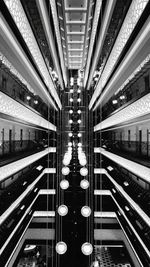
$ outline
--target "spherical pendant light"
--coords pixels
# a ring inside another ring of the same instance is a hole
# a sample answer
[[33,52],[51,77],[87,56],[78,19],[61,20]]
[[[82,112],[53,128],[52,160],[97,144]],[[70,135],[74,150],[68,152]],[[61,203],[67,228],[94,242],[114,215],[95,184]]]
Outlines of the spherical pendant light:
[[89,217],[91,214],[91,208],[87,206],[83,206],[81,210],[81,213],[83,217]]
[[84,167],[80,169],[80,174],[83,176],[87,176],[88,174],[88,169],[85,167]]
[[93,246],[89,243],[87,242],[83,244],[81,248],[81,250],[83,254],[88,256],[89,255],[93,252]]
[[82,189],[87,189],[89,186],[89,181],[85,179],[83,179],[82,181],[81,179],[80,186]]
[[61,255],[62,255],[63,253],[64,255],[67,250],[67,246],[65,242],[61,241],[57,243],[56,246],[56,252]]
[[62,168],[62,174],[64,175],[68,175],[70,171],[70,169],[69,168],[65,166],[65,167]]
[[68,211],[68,207],[67,206],[63,204],[64,205],[60,205],[58,208],[58,212],[60,216],[64,216],[67,215]]
[[61,189],[66,190],[67,188],[68,190],[69,184],[68,180],[65,179],[61,181],[60,184]]

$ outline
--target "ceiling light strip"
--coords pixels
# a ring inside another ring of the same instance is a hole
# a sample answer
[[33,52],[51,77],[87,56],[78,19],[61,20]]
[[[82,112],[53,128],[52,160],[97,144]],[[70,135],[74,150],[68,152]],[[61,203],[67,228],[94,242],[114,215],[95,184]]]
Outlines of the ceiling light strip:
[[53,19],[53,21],[54,23],[56,36],[58,48],[60,60],[61,68],[63,75],[65,83],[66,84],[67,84],[66,69],[64,61],[63,54],[61,39],[59,27],[58,17],[57,13],[56,2],[55,0],[49,0],[51,8]]
[[2,92],[0,92],[0,112],[2,113],[13,117],[32,124],[49,130],[56,131],[56,126],[51,123],[36,113],[26,107],[17,101],[13,99],[7,95]]
[[[103,44],[104,43],[107,32],[111,19],[116,2],[116,0],[110,0],[109,3],[106,3],[106,7],[104,13],[104,17],[102,21],[102,24],[97,42],[96,50],[94,54],[94,57],[92,65],[90,69],[90,75],[87,71],[86,73],[84,85],[85,88],[87,82],[87,90],[91,89],[90,88],[91,82],[93,78],[94,72],[96,68],[98,60],[99,60],[100,54],[102,50]],[[89,74],[89,79],[88,77]]]
[[107,100],[108,94],[110,91],[112,95],[116,89],[116,82],[117,84],[117,89],[118,87],[118,83],[121,87],[125,81],[125,80],[129,78],[131,73],[134,73],[141,63],[148,56],[150,52],[150,16],[142,28],[142,29],[133,43],[127,54],[123,60],[119,68],[110,81],[101,95],[95,106],[93,110],[95,110],[103,100],[103,104],[105,104]]
[[110,76],[121,53],[133,31],[143,12],[148,2],[148,0],[133,0],[130,6],[121,28],[114,45],[112,49],[111,53],[108,59],[105,67],[99,80],[95,91],[90,102],[89,108],[91,109],[96,99],[99,95],[106,84],[107,81]]
[[122,157],[108,151],[102,148],[100,148],[100,153],[116,163],[120,165],[137,176],[144,180],[145,182],[150,183],[150,168],[149,168],[137,163]]
[[[45,29],[45,34],[49,48],[51,52],[51,55],[53,59],[56,69],[56,71],[58,75],[60,83],[62,89],[64,89],[64,85],[63,82],[60,68],[59,64],[58,57],[55,46],[54,39],[51,27],[51,24],[49,22],[49,18],[47,9],[45,1],[36,0],[36,1],[40,16],[43,25],[44,31]],[[63,77],[66,87],[67,83],[66,74],[64,70],[62,71],[63,75]]]
[[90,40],[89,49],[88,57],[85,71],[84,86],[86,85],[87,80],[89,73],[90,64],[91,60],[91,57],[93,53],[93,48],[95,40],[96,33],[98,24],[99,18],[102,2],[102,0],[97,0],[95,10],[93,22],[91,34]]
[[30,80],[31,85],[38,94],[43,98],[44,98],[46,104],[51,104],[57,111],[57,109],[52,99],[46,89],[41,80],[37,74],[31,63],[28,59],[17,40],[5,19],[1,13],[0,22],[0,26],[1,24],[0,30],[0,34],[1,40],[0,45],[0,49],[5,56],[5,53],[7,58],[11,63],[13,60],[13,66],[16,68],[17,72],[19,67],[19,73],[23,76],[25,80]]
[[59,107],[61,110],[61,103],[53,83],[52,79],[45,63],[42,55],[38,45],[31,28],[23,8],[21,3],[20,0],[3,0],[5,3],[7,7],[23,38],[40,72],[44,80],[44,81]]
[[98,124],[94,127],[94,132],[103,130],[104,129],[110,127],[116,126],[123,123],[127,122],[133,119],[135,119],[134,120],[139,118],[150,113],[150,93],[149,93],[126,107],[122,109]]
[[16,161],[8,164],[4,166],[0,167],[0,182],[4,181],[7,178],[18,172],[28,166],[37,161],[43,157],[50,153],[52,153],[52,148],[50,147],[44,150],[29,156]]

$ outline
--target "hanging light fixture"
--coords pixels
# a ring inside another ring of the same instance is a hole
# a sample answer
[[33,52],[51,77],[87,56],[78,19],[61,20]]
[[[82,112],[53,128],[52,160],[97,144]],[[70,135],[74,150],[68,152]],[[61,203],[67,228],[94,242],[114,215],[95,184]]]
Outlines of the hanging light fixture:
[[89,255],[93,252],[93,246],[89,243],[87,242],[83,244],[81,248],[81,250],[83,254],[88,256]]
[[64,216],[67,215],[68,211],[68,207],[67,206],[63,204],[64,205],[60,205],[58,208],[58,213],[60,216]]
[[83,217],[89,217],[91,214],[91,208],[87,206],[83,206],[81,210],[81,213]]
[[70,148],[72,146],[72,142],[69,142],[68,145]]
[[61,255],[62,255],[63,253],[64,255],[67,250],[67,246],[65,242],[61,241],[57,243],[56,246],[56,252]]
[[70,173],[70,169],[69,168],[65,166],[65,167],[62,168],[62,174],[64,175],[68,175]]
[[84,167],[80,169],[80,174],[83,176],[87,176],[88,174],[88,169],[85,167]]
[[61,189],[65,190],[68,189],[69,185],[69,184],[68,180],[64,179],[60,182],[60,185]]
[[82,181],[81,179],[80,186],[82,189],[87,189],[89,186],[89,181],[85,179],[83,179]]

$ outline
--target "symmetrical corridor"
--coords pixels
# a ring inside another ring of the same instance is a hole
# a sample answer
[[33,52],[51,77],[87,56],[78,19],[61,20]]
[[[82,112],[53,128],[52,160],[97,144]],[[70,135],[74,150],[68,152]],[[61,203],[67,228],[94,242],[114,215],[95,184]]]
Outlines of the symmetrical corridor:
[[0,267],[142,267],[150,267],[150,0],[0,0],[0,7]]

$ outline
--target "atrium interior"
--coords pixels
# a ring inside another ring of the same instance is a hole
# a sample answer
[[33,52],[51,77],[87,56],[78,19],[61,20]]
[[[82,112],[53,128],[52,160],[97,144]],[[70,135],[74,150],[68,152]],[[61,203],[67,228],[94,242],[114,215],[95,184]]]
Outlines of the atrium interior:
[[150,267],[150,0],[0,0],[0,267]]

